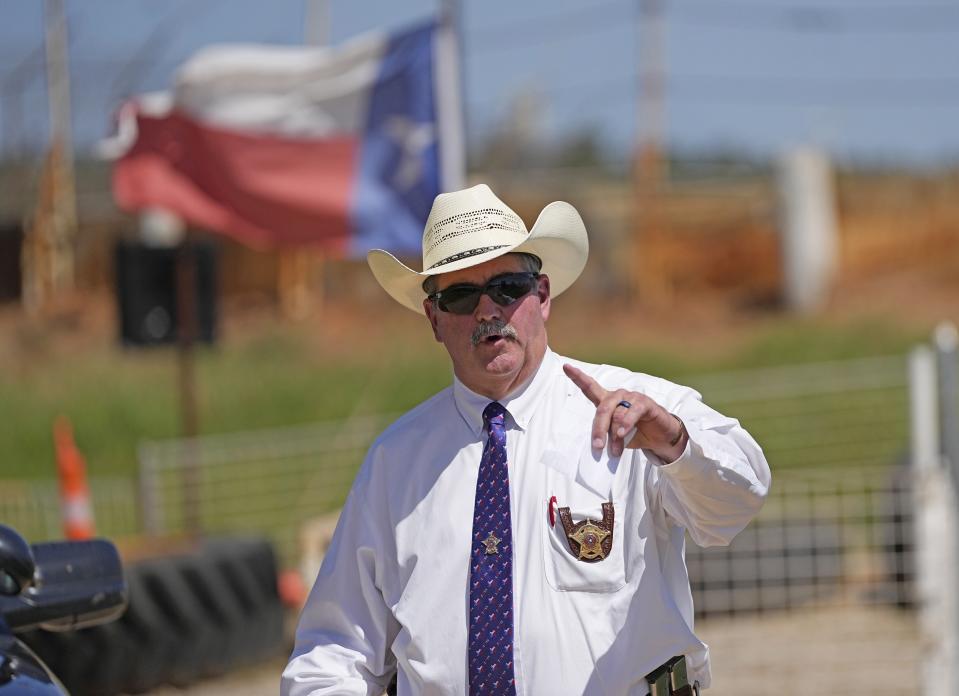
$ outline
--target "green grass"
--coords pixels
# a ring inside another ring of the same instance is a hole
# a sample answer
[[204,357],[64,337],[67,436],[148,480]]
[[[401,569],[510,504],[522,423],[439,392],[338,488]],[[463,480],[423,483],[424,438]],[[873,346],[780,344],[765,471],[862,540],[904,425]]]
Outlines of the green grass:
[[619,365],[633,370],[675,379],[710,372],[790,365],[867,357],[905,354],[915,345],[928,339],[930,333],[912,328],[902,328],[893,323],[873,317],[839,325],[819,321],[782,319],[764,327],[746,329],[742,340],[729,349],[710,348],[711,340],[708,336],[690,341],[672,341],[669,349],[645,348],[637,350],[626,342],[595,342],[577,347],[576,356],[585,360]]
[[[196,376],[201,433],[219,433],[308,423],[353,415],[401,412],[450,383],[450,368],[444,351],[427,336],[420,325],[393,333],[392,327],[364,339],[354,335],[319,337],[300,327],[271,322],[244,337],[229,337],[215,347],[197,351]],[[2,478],[46,478],[55,474],[51,427],[58,413],[69,416],[92,475],[123,475],[135,472],[137,444],[144,440],[176,436],[180,430],[176,355],[173,349],[125,350],[106,340],[68,351],[52,349],[53,337],[32,336],[41,348],[21,359],[26,368],[0,370],[0,446],[3,450]],[[664,349],[649,335],[633,344],[628,336],[610,343],[569,332],[553,337],[556,350],[591,361],[612,363],[682,381],[682,377],[720,370],[876,355],[902,354],[923,336],[877,320],[837,326],[813,322],[784,320],[747,332],[727,349],[711,351],[696,343],[685,347],[675,340]]]
[[[33,328],[0,340],[0,446],[4,452],[0,472],[0,515],[34,540],[58,535],[52,424],[58,414],[69,415],[92,477],[99,534],[126,536],[138,532],[141,508],[134,487],[137,445],[144,441],[178,436],[180,430],[175,349],[124,350],[107,336],[71,335]],[[708,376],[714,372],[873,356],[902,355],[925,337],[887,322],[866,320],[851,324],[774,319],[719,336],[704,333],[690,338],[640,329],[584,329],[572,324],[551,327],[551,345],[560,353],[590,361],[615,364],[701,387],[708,403],[741,421],[763,446],[774,472],[839,466],[890,465],[900,457],[907,441],[906,394],[901,384],[886,389],[776,396],[754,401],[713,389]],[[402,412],[450,383],[451,371],[445,351],[425,332],[422,322],[402,315],[396,319],[357,318],[305,326],[268,321],[227,333],[217,346],[196,350],[196,378],[201,435],[308,424],[348,417]],[[271,535],[285,563],[295,563],[302,521],[340,506],[364,451],[360,448],[277,459],[255,454],[246,461],[201,469],[202,527],[209,533],[255,532]],[[165,532],[183,531],[182,476],[174,461],[158,475],[159,507]]]
[[[34,361],[27,370],[6,370],[0,373],[0,445],[3,449],[2,478],[46,478],[56,474],[51,427],[58,414],[65,414],[73,422],[76,440],[87,461],[91,475],[117,475],[135,471],[137,443],[144,440],[174,437],[180,432],[177,359],[174,349],[128,350],[111,346],[77,352],[63,358]],[[269,334],[250,340],[197,350],[195,368],[200,430],[203,434],[285,426],[342,418],[353,414],[393,412],[409,408],[449,382],[450,369],[437,352],[424,352],[396,364],[369,354],[330,358],[312,353],[308,341],[298,332],[273,325]]]

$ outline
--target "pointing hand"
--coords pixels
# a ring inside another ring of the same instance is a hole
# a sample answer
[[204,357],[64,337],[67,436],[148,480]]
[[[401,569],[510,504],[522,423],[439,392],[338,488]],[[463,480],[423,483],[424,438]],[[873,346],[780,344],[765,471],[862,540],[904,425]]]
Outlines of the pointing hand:
[[685,448],[688,437],[682,421],[644,394],[623,389],[609,391],[602,387],[596,380],[572,365],[567,364],[563,366],[565,373],[596,407],[591,436],[593,448],[599,449],[605,446],[608,435],[611,455],[620,456],[626,448],[641,448],[650,450],[665,462],[672,462],[681,455]]

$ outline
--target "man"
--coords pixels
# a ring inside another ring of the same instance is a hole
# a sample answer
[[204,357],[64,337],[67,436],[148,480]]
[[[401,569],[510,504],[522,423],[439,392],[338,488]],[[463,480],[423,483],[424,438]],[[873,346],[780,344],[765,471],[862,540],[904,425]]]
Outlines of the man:
[[736,422],[703,405],[696,392],[655,377],[563,358],[548,349],[546,327],[553,299],[572,284],[585,266],[588,246],[585,227],[575,208],[560,201],[546,207],[528,234],[522,220],[484,185],[437,197],[423,234],[423,272],[413,271],[382,250],[369,253],[370,268],[386,292],[409,309],[424,313],[453,362],[454,384],[404,415],[373,443],[342,512],[334,538],[300,620],[294,651],[283,677],[283,694],[381,694],[396,673],[399,694],[692,694],[694,681],[709,686],[708,648],[693,634],[693,607],[683,553],[686,532],[699,545],[727,544],[759,510],[770,483],[770,472],[759,446]]

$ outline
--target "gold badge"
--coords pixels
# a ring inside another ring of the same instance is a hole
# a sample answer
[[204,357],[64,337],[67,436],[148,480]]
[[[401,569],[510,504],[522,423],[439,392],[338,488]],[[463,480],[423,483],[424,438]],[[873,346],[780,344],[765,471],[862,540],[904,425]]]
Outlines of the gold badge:
[[602,548],[601,543],[610,533],[602,528],[595,525],[590,521],[588,521],[569,537],[578,543],[580,547],[579,554],[579,560],[603,559],[606,555]]
[[502,541],[500,538],[496,537],[494,533],[490,532],[489,536],[481,542],[485,547],[485,551],[486,555],[493,555],[498,554],[498,544]]
[[606,558],[611,551],[613,539],[614,511],[612,503],[602,503],[603,517],[601,521],[586,519],[574,525],[569,507],[559,508],[559,515],[563,525],[570,551],[580,560],[586,562],[597,562]]

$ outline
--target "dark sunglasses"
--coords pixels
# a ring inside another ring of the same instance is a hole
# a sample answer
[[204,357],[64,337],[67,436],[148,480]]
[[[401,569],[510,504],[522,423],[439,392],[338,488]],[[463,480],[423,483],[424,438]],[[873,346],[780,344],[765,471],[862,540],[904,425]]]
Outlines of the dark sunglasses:
[[434,293],[428,296],[442,311],[462,315],[469,314],[475,310],[482,295],[486,294],[499,306],[509,306],[535,289],[538,284],[539,274],[530,272],[505,273],[494,277],[483,286],[472,284],[455,284],[443,290]]

